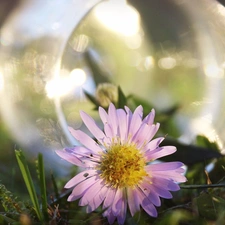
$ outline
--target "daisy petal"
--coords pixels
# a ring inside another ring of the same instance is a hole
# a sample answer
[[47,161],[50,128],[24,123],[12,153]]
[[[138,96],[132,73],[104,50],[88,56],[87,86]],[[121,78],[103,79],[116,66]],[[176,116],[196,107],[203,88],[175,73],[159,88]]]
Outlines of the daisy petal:
[[163,146],[151,151],[147,151],[145,154],[145,158],[146,157],[148,161],[152,161],[157,159],[171,154],[175,152],[176,152],[176,147],[172,146]]
[[112,213],[116,216],[118,215],[121,209],[121,203],[122,195],[122,191],[119,189],[117,189],[116,192],[112,206]]
[[152,125],[154,121],[155,115],[155,111],[153,108],[152,111],[147,115],[143,121],[143,122],[149,124],[147,125]]
[[120,208],[121,208],[118,216],[117,217],[118,223],[120,224],[124,224],[126,218],[127,206],[127,201],[125,195],[124,197],[124,193],[123,192],[123,196],[120,201],[121,202],[120,204]]
[[105,217],[107,217],[109,224],[113,224],[116,218],[117,217],[113,215],[111,208],[110,208],[104,212],[103,215]]
[[179,185],[170,180],[158,177],[153,177],[152,179],[152,183],[153,183],[157,186],[162,188],[165,189],[172,191],[176,191],[180,189]]
[[161,202],[158,194],[151,188],[151,184],[147,181],[145,181],[140,185],[139,186],[142,191],[149,199],[155,206],[160,206],[161,204]]
[[142,106],[138,106],[140,107],[137,107],[132,116],[130,120],[129,126],[128,129],[129,130],[128,137],[133,138],[133,137],[139,129],[142,123],[143,110]]
[[138,147],[143,145],[144,144],[149,142],[156,133],[158,131],[159,125],[159,124],[154,125],[150,125],[146,123],[143,123],[138,131],[133,138],[132,141],[138,144],[139,144]]
[[108,115],[105,110],[101,107],[99,107],[99,115],[103,123],[104,124],[108,123]]
[[111,127],[112,127],[112,130],[115,138],[116,137],[118,136],[118,121],[117,114],[115,106],[111,103],[108,110],[108,115],[110,119],[109,121],[108,121]]
[[111,204],[112,206],[112,202],[113,203],[116,192],[116,189],[114,188],[109,188],[108,192],[107,193],[106,197],[103,204],[103,209],[107,209]]
[[103,186],[101,189],[89,203],[86,211],[88,212],[86,213],[89,213],[93,211],[97,208],[98,208],[105,198],[108,190],[107,186]]
[[77,147],[69,148],[65,148],[65,151],[72,154],[76,156],[77,155],[79,156],[77,157],[82,157],[82,156],[91,154],[92,152],[92,151],[85,147],[81,146],[75,146]]
[[137,192],[136,189],[135,189],[128,187],[127,190],[127,196],[128,204],[130,211],[131,215],[134,216],[134,214],[138,211],[140,211],[140,205]]
[[127,123],[126,114],[124,110],[120,109],[117,110],[117,115],[119,127],[119,132],[121,143],[122,144],[126,141],[127,137]]
[[102,140],[104,140],[105,136],[105,135],[102,131],[97,125],[92,117],[91,117],[87,114],[85,112],[81,111],[80,114],[82,119],[86,126],[89,130],[97,139],[101,144],[103,144]]
[[147,133],[146,139],[148,142],[154,137],[158,130],[160,126],[159,122],[158,124],[157,122],[156,125],[151,125],[151,128]]
[[152,174],[153,176],[162,177],[160,178],[170,179],[174,181],[175,182],[185,182],[188,180],[178,171],[179,172],[175,171],[166,171],[168,172],[162,171],[153,171]]
[[105,124],[104,129],[106,136],[112,140],[114,136],[114,134],[112,128],[109,124]]
[[158,214],[155,207],[154,206],[149,200],[148,198],[144,198],[141,204],[142,208],[151,216],[153,217],[157,217],[157,213]]
[[100,179],[99,176],[95,175],[97,176],[89,177],[91,178],[87,179],[75,186],[72,192],[68,198],[68,201],[74,201],[83,196],[86,191],[95,183]]
[[161,137],[157,138],[154,139],[144,146],[144,151],[151,151],[157,149],[161,143],[165,138]]
[[104,144],[108,145],[111,144],[111,139],[113,139],[114,135],[111,125],[109,124],[109,120],[108,115],[105,110],[101,107],[99,107],[99,114],[102,121],[104,125],[104,129],[105,135],[106,136],[104,140]]
[[137,144],[138,147],[142,145],[143,145],[144,142],[147,142],[146,138],[148,134],[149,130],[150,132],[151,127],[149,127],[149,125],[145,123],[143,124],[142,124],[138,131],[136,133],[133,137],[131,141]]
[[[132,113],[130,109],[126,106],[124,107],[127,114],[127,124],[130,124],[132,117],[133,114]],[[129,126],[128,129],[129,131]]]
[[182,167],[183,165],[183,163],[179,162],[163,162],[165,163],[152,164],[147,166],[147,170],[150,169],[148,170],[155,171],[165,171],[163,172],[170,170],[174,170]]
[[153,217],[157,217],[157,213],[156,209],[149,199],[145,197],[145,195],[140,191],[137,192],[140,200],[140,203],[142,207],[149,215]]
[[73,128],[69,128],[69,130],[71,133],[78,141],[89,149],[92,150],[93,153],[97,154],[102,151],[101,147],[90,137],[86,134],[80,130],[74,130]]
[[54,151],[58,154],[56,155],[58,155],[65,160],[77,166],[82,167],[86,167],[86,165],[77,157],[65,151],[59,150]]
[[172,198],[172,195],[168,190],[164,189],[163,189],[159,186],[157,186],[154,184],[151,185],[151,190],[154,190],[156,194],[157,193],[160,197],[168,199]]
[[[146,167],[146,171],[152,174],[151,175],[151,176],[163,178],[172,180],[176,182],[186,182],[186,179],[184,175],[181,174],[185,171],[184,170],[183,167],[182,169],[183,163],[179,162],[168,162],[166,163],[161,163],[149,165]],[[166,174],[165,172],[166,170]]]
[[68,181],[64,187],[68,189],[72,187],[85,180],[85,179],[89,179],[91,177],[95,175],[97,175],[97,171],[95,170],[86,170],[82,172],[77,175],[70,180]]
[[93,202],[93,199],[98,192],[100,191],[104,184],[105,183],[101,180],[99,180],[91,186],[84,194],[82,198],[80,199],[79,204],[80,206],[84,206],[89,204],[92,200]]

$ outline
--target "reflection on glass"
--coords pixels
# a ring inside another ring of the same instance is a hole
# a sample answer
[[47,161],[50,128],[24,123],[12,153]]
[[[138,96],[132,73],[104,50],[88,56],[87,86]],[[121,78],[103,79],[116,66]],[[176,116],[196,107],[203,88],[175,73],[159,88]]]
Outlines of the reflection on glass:
[[70,42],[70,45],[73,49],[74,50],[77,52],[84,52],[86,49],[88,45],[89,41],[89,39],[86,35],[82,34],[78,36],[79,37],[74,38],[74,40]]
[[4,80],[2,72],[0,72],[0,91],[2,91],[4,87]]

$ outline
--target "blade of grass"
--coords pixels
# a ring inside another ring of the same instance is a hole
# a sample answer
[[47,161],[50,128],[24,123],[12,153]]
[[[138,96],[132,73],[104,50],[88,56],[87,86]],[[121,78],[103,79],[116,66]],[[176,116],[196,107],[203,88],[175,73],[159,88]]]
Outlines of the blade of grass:
[[[1,213],[0,214],[0,218],[2,218],[2,220],[8,222],[10,224],[18,222],[17,221],[8,217]],[[1,221],[0,220],[0,222],[1,222]]]
[[25,183],[30,196],[32,202],[38,218],[41,221],[43,221],[43,218],[41,213],[40,208],[38,201],[38,200],[34,186],[33,180],[32,180],[30,172],[27,164],[26,159],[24,155],[21,150],[15,150],[15,153],[18,163],[20,169]]
[[58,200],[60,196],[59,197],[59,193],[55,178],[52,172],[51,174],[51,179],[53,186],[56,200],[57,199]]
[[40,154],[38,156],[38,169],[40,185],[41,196],[42,206],[42,212],[44,216],[46,221],[48,220],[47,203],[46,187],[45,176],[44,164],[43,160],[43,156],[44,155]]

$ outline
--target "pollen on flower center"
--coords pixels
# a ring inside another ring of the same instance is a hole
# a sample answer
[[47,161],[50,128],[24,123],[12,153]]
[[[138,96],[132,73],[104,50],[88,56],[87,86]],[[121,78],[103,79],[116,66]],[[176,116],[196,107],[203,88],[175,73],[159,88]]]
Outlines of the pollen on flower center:
[[99,168],[101,172],[101,177],[110,185],[114,187],[130,187],[138,184],[147,174],[144,168],[146,164],[145,160],[143,156],[139,150],[133,145],[126,145],[114,144],[107,152],[102,155],[102,159]]

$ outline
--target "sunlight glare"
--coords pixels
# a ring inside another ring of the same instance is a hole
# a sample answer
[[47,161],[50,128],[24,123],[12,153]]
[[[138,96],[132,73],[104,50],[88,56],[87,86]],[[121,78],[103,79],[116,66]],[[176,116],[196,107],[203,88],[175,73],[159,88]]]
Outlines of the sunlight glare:
[[104,2],[98,5],[95,10],[95,14],[98,20],[104,25],[108,28],[115,32],[119,33],[125,36],[132,36],[136,34],[139,30],[139,26],[140,20],[138,12],[132,7],[126,4],[126,0],[125,2],[121,0],[116,0],[112,1]]
[[220,15],[225,16],[225,7],[221,4],[217,4],[217,11]]
[[51,80],[48,82],[47,83],[45,89],[46,87],[47,96],[50,98],[59,97],[64,95],[67,94],[68,90],[67,81],[67,79],[63,78],[65,79],[60,78],[56,78],[56,79]]
[[75,89],[83,85],[86,81],[87,77],[85,71],[81,69],[77,68],[70,72],[69,76],[56,78],[53,79],[48,82],[47,83],[45,88],[47,93],[47,96],[50,98],[60,97],[64,96],[68,94]]
[[216,142],[220,148],[221,149],[223,149],[223,145],[221,140],[215,129],[213,128],[212,123],[212,115],[210,114],[203,116],[199,118],[194,119],[191,124],[192,130],[193,128],[194,133],[199,134],[201,134],[205,136],[212,142]]
[[207,77],[213,77],[222,78],[224,74],[223,70],[218,67],[217,65],[213,64],[208,64],[210,65],[207,65],[204,67],[204,71]]
[[69,78],[73,86],[80,86],[84,84],[87,78],[86,75],[85,71],[81,69],[77,68],[75,69],[73,69],[70,73],[70,78]]

